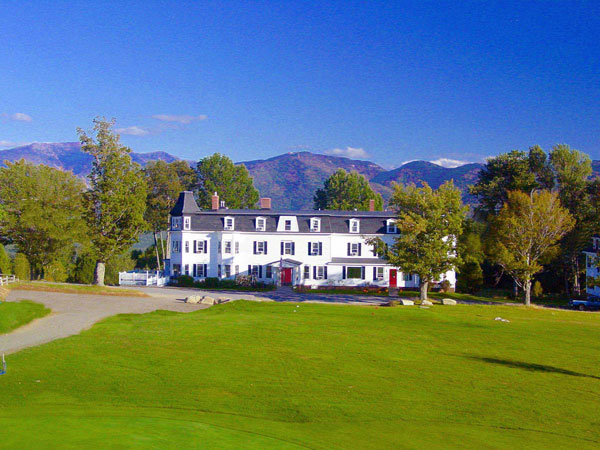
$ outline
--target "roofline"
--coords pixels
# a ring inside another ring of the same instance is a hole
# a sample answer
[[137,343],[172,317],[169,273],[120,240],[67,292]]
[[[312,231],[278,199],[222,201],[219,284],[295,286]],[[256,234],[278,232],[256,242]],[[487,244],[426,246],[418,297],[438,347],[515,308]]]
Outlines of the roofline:
[[351,218],[356,217],[396,217],[396,211],[357,211],[335,210],[298,210],[246,209],[243,210],[222,208],[218,210],[204,210],[192,213],[183,213],[186,215],[221,215],[225,216],[232,215],[270,216],[293,216],[322,217],[343,216]]

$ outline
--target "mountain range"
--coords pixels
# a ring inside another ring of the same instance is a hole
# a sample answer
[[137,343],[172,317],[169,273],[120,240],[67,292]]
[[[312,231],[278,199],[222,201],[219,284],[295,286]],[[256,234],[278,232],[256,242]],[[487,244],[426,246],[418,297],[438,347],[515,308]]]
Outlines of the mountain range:
[[[280,209],[312,209],[314,193],[334,171],[340,168],[350,171],[354,170],[366,177],[376,191],[381,193],[386,200],[391,195],[394,182],[403,183],[425,181],[434,188],[439,187],[443,182],[452,179],[461,190],[465,201],[473,204],[473,200],[468,194],[468,186],[474,183],[483,164],[474,163],[452,168],[448,168],[426,161],[412,161],[392,170],[388,170],[373,162],[319,154],[304,151],[283,154],[272,158],[239,162],[247,167],[261,196],[271,197],[274,207]],[[0,151],[0,161],[12,161],[23,159],[39,164],[43,164],[63,170],[72,171],[76,176],[85,177],[91,169],[92,160],[90,156],[82,152],[79,141],[65,143],[35,143]],[[131,153],[133,161],[143,165],[152,160],[163,160],[170,162],[180,159],[170,154],[161,151],[149,153]],[[593,161],[592,165],[595,177],[600,176],[600,161]]]

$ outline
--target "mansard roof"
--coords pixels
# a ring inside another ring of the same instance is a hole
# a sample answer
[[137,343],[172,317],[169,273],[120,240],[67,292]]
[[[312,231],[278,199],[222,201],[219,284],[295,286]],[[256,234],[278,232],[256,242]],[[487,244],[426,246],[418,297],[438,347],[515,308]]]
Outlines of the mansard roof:
[[169,215],[176,216],[180,216],[184,214],[194,214],[202,212],[202,211],[198,206],[194,198],[193,192],[189,191],[184,191],[179,194],[179,197],[175,205],[171,211]]

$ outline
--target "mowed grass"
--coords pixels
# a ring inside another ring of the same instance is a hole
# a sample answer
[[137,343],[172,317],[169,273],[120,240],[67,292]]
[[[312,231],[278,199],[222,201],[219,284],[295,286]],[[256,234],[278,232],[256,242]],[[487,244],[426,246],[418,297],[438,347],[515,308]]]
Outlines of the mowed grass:
[[20,290],[55,292],[78,294],[101,295],[119,296],[142,297],[147,297],[147,293],[131,289],[126,289],[109,286],[103,286],[63,283],[56,283],[41,281],[19,281],[19,282],[8,285],[9,289]]
[[[143,315],[123,315],[109,318],[78,335],[10,355],[7,374],[0,378],[0,427],[5,430],[0,441],[1,448],[180,448],[289,449],[496,448],[598,448],[600,444],[600,314],[500,306],[452,306],[380,308],[340,305],[234,302],[191,313],[156,312]],[[494,320],[499,315],[509,323]]]
[[43,317],[51,312],[50,309],[46,308],[44,305],[27,300],[23,300],[18,302],[0,302],[0,334],[4,334],[16,329],[28,323],[37,318]]

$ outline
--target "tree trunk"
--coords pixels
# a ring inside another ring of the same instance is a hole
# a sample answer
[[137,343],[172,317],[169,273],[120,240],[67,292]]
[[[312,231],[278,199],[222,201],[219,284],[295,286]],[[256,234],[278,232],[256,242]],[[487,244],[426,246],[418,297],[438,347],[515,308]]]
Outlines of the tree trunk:
[[97,261],[94,273],[94,277],[93,284],[96,285],[100,286],[104,286],[105,270],[105,263],[100,261]]
[[157,239],[156,232],[153,232],[154,241],[155,247],[156,256],[157,266],[157,270],[161,270],[160,258],[159,256],[158,243]]
[[579,262],[577,258],[575,258],[574,265],[574,277],[573,290],[576,295],[580,295],[579,271]]
[[517,300],[518,298],[518,285],[516,281],[514,281],[513,290],[514,288],[514,299]]
[[[165,260],[171,256],[167,254],[167,248],[166,250],[164,241],[163,237],[162,232],[161,230],[160,237],[161,245],[163,260],[163,266],[162,270],[166,270],[166,262]],[[167,244],[169,241],[169,233],[167,230]]]
[[428,300],[427,292],[428,290],[428,286],[429,282],[427,281],[421,281],[420,286],[420,299],[421,301],[426,300]]
[[526,306],[530,306],[531,302],[531,280],[527,280],[524,284],[525,298],[525,304]]

